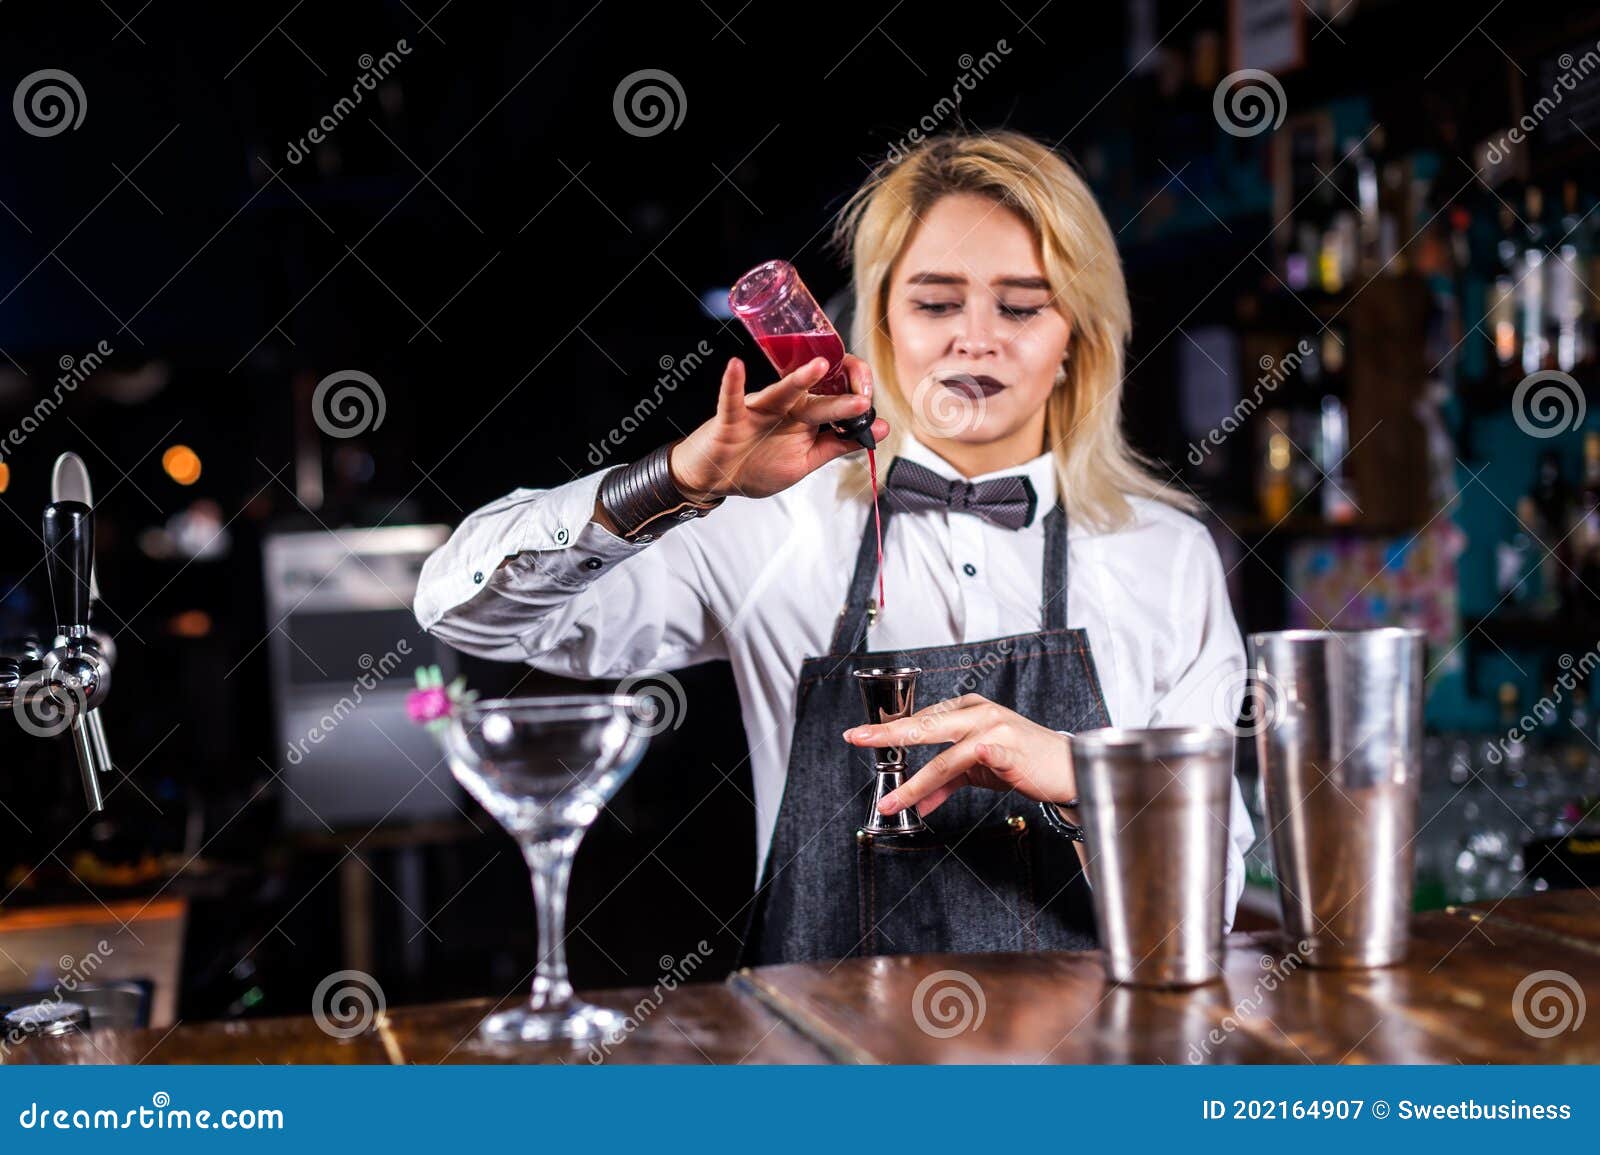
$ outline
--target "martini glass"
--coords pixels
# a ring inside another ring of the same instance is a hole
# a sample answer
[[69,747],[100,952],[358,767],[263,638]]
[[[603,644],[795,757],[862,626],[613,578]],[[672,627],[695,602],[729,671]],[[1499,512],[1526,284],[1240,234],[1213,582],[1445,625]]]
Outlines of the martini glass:
[[489,1015],[478,1028],[482,1040],[491,1045],[602,1038],[621,1030],[623,1015],[576,1000],[568,975],[564,945],[564,924],[569,875],[578,845],[607,802],[636,767],[648,743],[649,702],[626,694],[488,700],[457,709],[442,736],[453,775],[517,841],[530,870],[537,917],[539,958],[529,1001],[523,1006]]

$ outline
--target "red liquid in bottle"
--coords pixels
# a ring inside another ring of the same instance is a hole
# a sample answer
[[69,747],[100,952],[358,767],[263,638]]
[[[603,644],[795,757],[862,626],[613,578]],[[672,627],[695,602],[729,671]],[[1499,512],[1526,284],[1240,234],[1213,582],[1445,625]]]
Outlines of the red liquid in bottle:
[[[830,372],[807,392],[816,395],[836,395],[851,392],[843,367],[844,347],[841,339],[835,332],[828,330],[802,333],[767,334],[758,338],[758,343],[781,375],[788,375],[819,356],[827,359],[831,367]],[[881,521],[878,502],[878,485],[875,451],[867,450],[873,493],[873,513],[877,543],[879,611],[885,606]]]
[[841,338],[831,330],[818,332],[770,334],[758,337],[758,343],[781,375],[788,375],[818,356],[826,358],[831,366],[829,373],[808,391],[815,395],[835,395],[850,392],[843,366],[844,348]]

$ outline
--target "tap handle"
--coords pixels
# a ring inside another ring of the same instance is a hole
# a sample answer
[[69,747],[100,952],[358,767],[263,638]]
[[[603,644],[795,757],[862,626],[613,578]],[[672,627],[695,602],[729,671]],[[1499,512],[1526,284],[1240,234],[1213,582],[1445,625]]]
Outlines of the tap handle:
[[93,512],[86,504],[74,501],[55,501],[46,506],[43,517],[43,539],[45,547],[47,576],[59,634],[70,637],[87,635],[90,597],[90,578],[93,556]]

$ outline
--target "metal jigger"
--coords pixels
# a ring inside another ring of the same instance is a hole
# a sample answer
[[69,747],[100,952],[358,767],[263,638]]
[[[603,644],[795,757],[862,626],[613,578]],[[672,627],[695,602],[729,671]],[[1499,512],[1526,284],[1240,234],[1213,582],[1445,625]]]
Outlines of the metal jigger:
[[[853,671],[862,691],[869,724],[880,724],[902,719],[913,713],[916,680],[921,670],[915,667],[873,668]],[[924,833],[928,829],[915,807],[908,807],[892,815],[882,815],[878,807],[881,800],[903,783],[905,775],[905,750],[901,747],[873,748],[876,780],[869,815],[863,829],[868,835],[907,835]]]

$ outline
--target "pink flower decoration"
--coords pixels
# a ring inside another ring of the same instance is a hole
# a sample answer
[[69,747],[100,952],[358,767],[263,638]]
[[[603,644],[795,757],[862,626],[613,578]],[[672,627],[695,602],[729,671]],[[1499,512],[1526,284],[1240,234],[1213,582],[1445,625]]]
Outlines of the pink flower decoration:
[[431,687],[411,691],[406,698],[406,710],[411,721],[420,724],[426,724],[449,716],[453,705],[445,687]]

